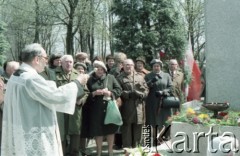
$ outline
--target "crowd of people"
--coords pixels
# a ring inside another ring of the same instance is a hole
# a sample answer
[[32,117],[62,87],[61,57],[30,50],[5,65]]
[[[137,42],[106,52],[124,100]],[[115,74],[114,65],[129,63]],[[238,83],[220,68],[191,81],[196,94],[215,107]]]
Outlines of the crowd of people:
[[[145,56],[140,56],[135,59],[127,58],[126,54],[122,52],[118,52],[113,55],[109,54],[104,61],[100,56],[96,56],[91,62],[87,53],[83,52],[78,52],[75,56],[58,53],[52,54],[49,58],[41,45],[35,43],[26,46],[22,51],[20,55],[20,62],[14,61],[6,61],[0,84],[0,90],[5,97],[2,101],[1,118],[3,113],[1,133],[2,133],[1,153],[6,156],[17,155],[63,155],[78,156],[80,152],[85,152],[90,139],[95,139],[97,147],[97,155],[100,156],[102,152],[102,144],[105,139],[108,144],[108,151],[109,155],[113,155],[113,148],[133,148],[142,144],[142,127],[149,124],[153,129],[152,133],[153,137],[166,125],[167,118],[181,109],[160,108],[160,96],[167,95],[173,95],[184,101],[183,88],[184,75],[179,68],[176,58],[169,61],[167,70],[163,71],[163,62],[159,59],[153,59],[150,63],[146,61]],[[118,126],[114,124],[104,124],[104,119],[106,114],[107,100],[109,98],[116,99],[123,121],[123,126]],[[145,68],[148,63],[152,69],[150,71]]]

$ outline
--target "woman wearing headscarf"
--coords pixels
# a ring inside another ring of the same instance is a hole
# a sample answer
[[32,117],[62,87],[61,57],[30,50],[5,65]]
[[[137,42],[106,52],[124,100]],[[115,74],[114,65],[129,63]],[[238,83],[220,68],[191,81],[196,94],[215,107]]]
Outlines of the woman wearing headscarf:
[[97,68],[95,72],[91,75],[87,83],[87,86],[90,92],[89,97],[87,101],[87,103],[89,110],[89,137],[94,137],[96,142],[97,148],[97,155],[100,156],[102,151],[102,148],[103,136],[106,136],[108,144],[108,149],[109,155],[113,155],[113,151],[114,133],[118,130],[118,126],[113,124],[109,124],[105,125],[104,122],[108,102],[106,97],[113,97],[118,98],[121,94],[122,89],[121,88],[119,84],[113,75],[107,74],[107,69],[105,65],[102,61],[98,61],[96,60],[93,65]]
[[[166,127],[166,122],[169,116],[171,116],[171,109],[169,108],[161,108],[161,98],[170,94],[172,90],[172,83],[171,78],[169,74],[162,71],[163,63],[158,59],[153,59],[150,63],[150,64],[152,68],[152,72],[151,72],[145,76],[145,79],[149,88],[149,93],[146,100],[146,105],[145,109],[146,113],[146,125],[150,125],[151,126],[153,130],[153,135],[152,133],[153,138],[156,138],[156,132],[157,132],[162,129],[165,124]],[[156,143],[156,140],[153,142]]]

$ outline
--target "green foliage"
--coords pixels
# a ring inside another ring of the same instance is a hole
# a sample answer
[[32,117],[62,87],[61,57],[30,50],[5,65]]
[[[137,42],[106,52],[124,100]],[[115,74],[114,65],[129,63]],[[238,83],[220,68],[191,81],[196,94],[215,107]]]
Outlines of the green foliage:
[[184,27],[183,23],[180,18],[179,13],[176,9],[173,1],[165,0],[160,1],[152,0],[145,0],[141,1],[132,0],[128,1],[124,0],[120,1],[118,0],[114,0],[112,11],[117,18],[117,19],[113,26],[114,46],[115,51],[123,51],[127,53],[128,57],[135,58],[140,55],[146,55],[148,63],[153,57],[156,57],[158,52],[162,49],[164,49],[166,53],[165,57],[160,59],[167,60],[171,58],[175,58],[179,60],[183,58],[183,52],[184,52],[186,36],[185,37]]
[[4,34],[6,30],[6,24],[4,22],[0,21],[0,65],[2,65],[5,59],[6,52],[9,50],[9,44]]

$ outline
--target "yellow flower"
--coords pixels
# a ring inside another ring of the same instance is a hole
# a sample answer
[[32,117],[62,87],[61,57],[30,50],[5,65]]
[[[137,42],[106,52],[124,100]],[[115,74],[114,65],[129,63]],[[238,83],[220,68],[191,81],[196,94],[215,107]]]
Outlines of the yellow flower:
[[186,114],[191,115],[197,114],[196,113],[192,108],[188,108],[186,112]]
[[207,114],[200,114],[198,117],[204,120],[209,119],[209,115]]

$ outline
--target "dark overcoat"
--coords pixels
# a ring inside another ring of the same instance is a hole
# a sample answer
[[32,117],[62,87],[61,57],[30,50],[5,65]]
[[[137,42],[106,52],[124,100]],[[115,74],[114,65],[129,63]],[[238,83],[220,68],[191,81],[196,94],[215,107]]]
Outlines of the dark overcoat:
[[97,90],[100,89],[108,88],[109,91],[111,91],[114,97],[117,98],[121,95],[122,90],[121,87],[113,75],[108,74],[104,74],[102,77],[98,78],[95,73],[93,73],[88,80],[87,85],[88,88],[90,92],[88,99],[86,104],[89,110],[88,109],[89,124],[89,128],[88,133],[89,131],[88,137],[103,136],[110,134],[114,134],[117,130],[119,126],[112,124],[105,125],[104,123],[105,115],[106,115],[107,101],[103,100],[103,95],[95,96],[93,98],[92,93]]
[[[149,93],[146,100],[146,125],[158,126],[160,129],[165,124],[168,117],[171,116],[171,109],[169,108],[160,108],[160,98],[162,97],[157,97],[156,95],[156,91],[166,91],[171,92],[172,90],[172,83],[170,75],[167,73],[161,72],[158,74],[151,72],[145,76],[145,79],[149,88]],[[152,80],[153,78],[157,78],[157,81],[153,83],[152,84]]]

